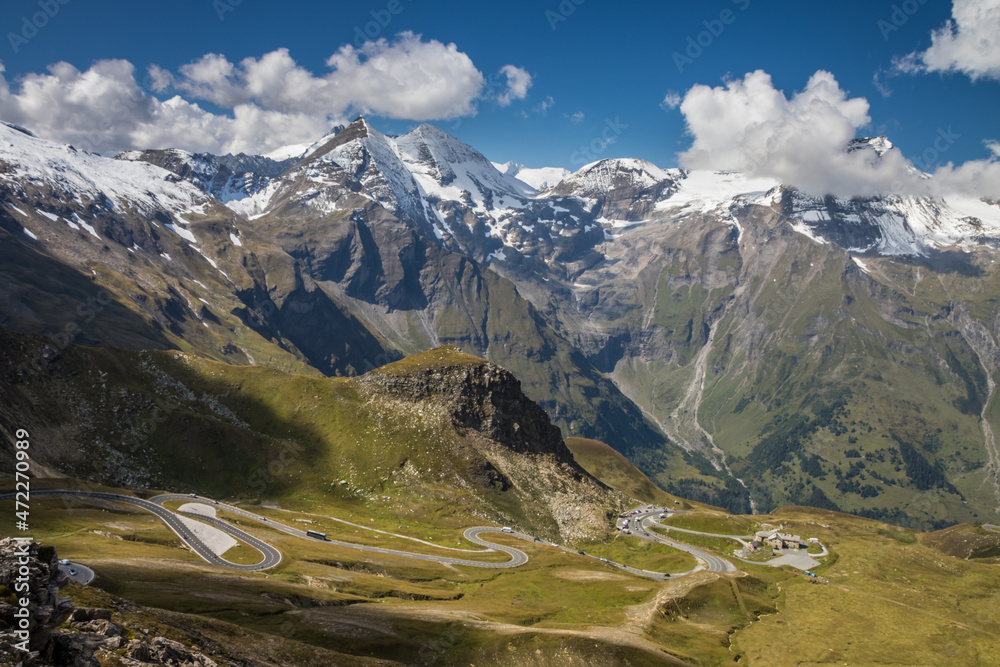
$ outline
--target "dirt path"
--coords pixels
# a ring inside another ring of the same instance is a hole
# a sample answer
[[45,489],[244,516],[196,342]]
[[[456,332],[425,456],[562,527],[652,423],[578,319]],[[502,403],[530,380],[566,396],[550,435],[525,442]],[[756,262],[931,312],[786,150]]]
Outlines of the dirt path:
[[662,586],[655,596],[647,602],[624,608],[628,619],[618,628],[622,631],[637,635],[643,635],[651,629],[659,609],[664,605],[675,599],[683,598],[694,588],[710,582],[718,578],[721,574],[702,571],[685,578],[671,581]]
[[472,612],[428,607],[410,608],[400,606],[352,605],[350,609],[329,607],[309,610],[308,617],[311,623],[321,627],[328,625],[336,627],[347,619],[359,628],[368,629],[393,626],[392,617],[409,619],[435,623],[458,623],[471,629],[507,635],[526,634],[573,636],[596,640],[608,644],[637,649],[654,656],[665,664],[684,666],[690,665],[665,651],[660,645],[625,629],[592,626],[580,630],[568,629],[528,627],[502,622],[484,620]]

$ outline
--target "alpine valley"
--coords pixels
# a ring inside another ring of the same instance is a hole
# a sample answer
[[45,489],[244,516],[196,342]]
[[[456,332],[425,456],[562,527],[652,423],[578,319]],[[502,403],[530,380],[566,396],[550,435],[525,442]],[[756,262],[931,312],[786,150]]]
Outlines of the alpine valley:
[[[987,664],[1000,648],[994,595],[1000,540],[1000,448],[995,439],[1000,371],[1000,203],[957,196],[809,197],[792,187],[738,173],[663,169],[639,159],[602,159],[575,171],[492,163],[473,148],[426,123],[401,136],[385,136],[361,117],[313,143],[262,155],[211,155],[164,148],[102,156],[40,139],[26,128],[0,123],[0,424],[17,464],[31,458],[31,558],[12,539],[0,540],[0,562],[29,562],[33,636],[28,659],[15,646],[15,567],[0,567],[0,660],[33,665],[136,665],[465,664],[501,665],[773,663],[774,641],[784,644],[783,663]],[[876,162],[896,148],[882,136],[843,146]],[[7,474],[3,500],[14,502],[14,478]],[[95,578],[80,583],[79,559]],[[898,643],[901,624],[914,636]]]
[[[493,164],[472,148],[427,123],[402,136],[385,136],[360,117],[294,156],[219,156],[174,150],[134,151],[110,159],[41,140],[22,128],[0,125],[0,205],[3,327],[10,333],[55,336],[55,355],[71,343],[129,350],[179,350],[209,360],[315,375],[352,376],[447,343],[510,370],[564,434],[606,441],[669,492],[741,512],[766,512],[788,503],[836,509],[921,529],[998,518],[1000,457],[991,426],[1000,415],[995,393],[1000,357],[996,334],[1000,319],[1000,204],[958,197],[809,198],[781,184],[730,173],[666,170],[636,159],[603,159],[572,173]],[[895,148],[884,138],[854,140],[845,150],[870,152],[873,161]],[[115,450],[129,476],[152,474],[132,452]],[[32,370],[47,364],[33,357],[19,360]]]

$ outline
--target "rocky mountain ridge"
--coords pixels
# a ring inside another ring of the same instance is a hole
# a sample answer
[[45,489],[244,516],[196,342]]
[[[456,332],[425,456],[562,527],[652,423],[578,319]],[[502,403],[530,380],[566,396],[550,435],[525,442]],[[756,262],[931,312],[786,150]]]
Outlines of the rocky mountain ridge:
[[267,188],[271,181],[296,162],[298,158],[291,158],[280,161],[257,155],[249,156],[244,154],[219,156],[205,153],[198,154],[176,149],[123,152],[115,157],[119,160],[150,163],[174,173],[182,180],[190,182],[200,189],[224,204],[248,198]]
[[431,399],[442,402],[448,410],[456,427],[473,430],[518,452],[554,455],[559,462],[573,464],[573,458],[564,444],[559,429],[552,424],[545,412],[522,393],[520,383],[511,373],[491,363],[461,354],[453,345],[430,351],[426,354],[449,361],[424,368],[412,369],[413,360],[390,365],[361,376],[357,382],[389,396],[415,402]]
[[[939,507],[891,517],[905,522],[971,518],[1000,504],[991,428],[994,372],[985,362],[996,348],[996,273],[992,262],[1000,220],[1000,206],[966,197],[811,198],[779,183],[735,173],[663,170],[640,160],[601,160],[539,193],[498,169],[473,149],[429,125],[389,138],[360,118],[308,153],[257,191],[224,207],[213,198],[177,207],[166,194],[118,225],[122,230],[160,219],[173,237],[156,232],[156,258],[135,269],[120,259],[146,248],[96,247],[97,239],[58,221],[53,191],[33,192],[28,171],[44,182],[45,164],[9,169],[1,217],[16,250],[32,244],[110,285],[122,274],[147,292],[116,288],[126,309],[144,319],[161,348],[184,343],[230,363],[263,363],[354,375],[402,355],[451,343],[507,367],[566,433],[606,439],[669,489],[736,509],[806,501],[874,514],[902,511],[898,497],[916,498],[926,480],[949,480]],[[861,396],[886,393],[885,403],[913,420],[869,414]],[[844,150],[871,150],[874,160],[892,148],[887,139],[860,139]],[[27,328],[28,299],[10,307],[12,325]],[[895,398],[898,386],[927,388],[921,397]],[[306,325],[310,313],[322,312],[326,336]],[[172,187],[179,175],[157,171],[157,189]],[[889,364],[866,380],[858,369]],[[184,275],[173,267],[175,252],[184,256]],[[194,290],[213,273],[211,291]],[[45,150],[71,161],[69,149]],[[107,231],[73,209],[96,232]],[[167,275],[169,288],[152,288]],[[868,468],[855,466],[856,450]],[[187,209],[202,206],[205,219]],[[17,166],[17,150],[5,159]]]

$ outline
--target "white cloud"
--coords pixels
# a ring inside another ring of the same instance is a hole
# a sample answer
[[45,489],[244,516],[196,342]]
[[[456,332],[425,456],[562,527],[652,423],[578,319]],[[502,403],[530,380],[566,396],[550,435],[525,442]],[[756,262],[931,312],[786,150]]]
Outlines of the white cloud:
[[[41,136],[96,151],[172,147],[215,152],[264,152],[287,144],[308,142],[324,134],[332,126],[360,112],[419,121],[474,115],[485,78],[455,45],[428,40],[407,32],[393,39],[342,47],[326,61],[330,71],[319,77],[297,64],[285,48],[234,64],[219,54],[208,54],[173,73],[156,66],[150,67],[144,90],[136,81],[133,64],[123,60],[100,60],[83,72],[64,62],[51,65],[47,74],[29,74],[11,91],[0,64],[0,118],[29,127]],[[197,100],[205,100],[225,110],[221,115],[198,106]],[[157,96],[177,93],[164,101]]]
[[769,75],[759,69],[721,87],[695,86],[687,92],[679,106],[693,140],[691,147],[679,155],[680,164],[685,168],[742,171],[755,176],[770,177],[814,195],[867,196],[887,192],[920,194],[955,190],[980,196],[1000,197],[1000,163],[995,159],[969,162],[957,167],[950,164],[937,170],[933,179],[923,180],[899,150],[891,150],[878,160],[871,151],[846,152],[845,147],[869,121],[869,103],[863,98],[849,98],[830,72],[818,71],[812,76],[804,89],[789,97],[775,88]]
[[533,109],[533,111],[542,115],[545,116],[550,108],[554,106],[555,102],[553,96],[548,96],[537,105]]
[[661,107],[665,110],[670,110],[677,109],[680,105],[683,99],[681,95],[673,91],[669,91],[665,96],[664,99],[661,103]]
[[31,74],[23,78],[17,91],[11,91],[5,79],[0,74],[0,117],[27,127],[41,136],[88,148],[105,149],[111,146],[131,146],[130,133],[136,126],[153,121],[156,101],[146,96],[135,80],[133,64],[123,60],[102,60],[83,73],[65,61],[49,65],[47,74]]
[[351,107],[393,118],[416,120],[448,119],[475,114],[474,104],[486,81],[468,56],[458,50],[455,44],[445,45],[435,40],[423,42],[418,35],[406,32],[400,34],[395,42],[389,43],[382,39],[364,44],[359,50],[346,45],[328,59],[327,64],[336,69],[326,80],[329,87],[326,91],[331,102],[341,102],[345,108]]
[[577,123],[584,121],[585,116],[584,112],[580,111],[576,111],[578,112],[573,113],[569,118],[572,122]]
[[875,72],[873,76],[873,85],[884,98],[888,98],[892,95],[892,91],[886,83],[881,80],[881,72]]
[[1000,79],[1000,0],[953,0],[952,19],[931,34],[932,44],[926,51],[912,53],[897,62],[897,68],[909,72],[962,72],[975,80],[982,77]]
[[525,99],[527,91],[533,83],[531,74],[524,69],[509,64],[502,67],[498,72],[506,78],[507,89],[497,97],[498,104],[503,107],[510,105],[515,100]]
[[368,112],[392,118],[423,120],[451,118],[475,113],[474,102],[483,87],[484,79],[467,55],[458,51],[454,44],[446,45],[435,40],[425,42],[417,35],[405,31],[392,42],[382,39],[364,44],[359,48],[346,44],[326,60],[332,71],[322,76],[316,76],[296,63],[286,48],[278,49],[259,58],[246,58],[236,65],[218,54],[209,54],[180,68],[179,75],[170,75],[157,68],[149,72],[161,91],[171,87],[191,97],[206,100],[226,108],[252,103],[264,109],[339,116],[349,112]]
[[957,166],[950,163],[937,169],[933,174],[934,178],[929,181],[929,185],[931,193],[941,193],[958,192],[994,200],[1000,200],[1000,163],[994,150],[994,158],[987,160],[976,160],[967,162]]

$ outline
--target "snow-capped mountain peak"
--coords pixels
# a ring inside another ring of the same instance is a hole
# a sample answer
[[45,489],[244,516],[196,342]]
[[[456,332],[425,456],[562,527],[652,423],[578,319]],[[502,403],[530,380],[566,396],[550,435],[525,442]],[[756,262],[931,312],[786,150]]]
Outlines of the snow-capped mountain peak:
[[849,153],[865,150],[871,150],[880,158],[896,147],[891,142],[886,136],[879,136],[877,137],[866,137],[853,139],[848,144],[846,150]]
[[466,144],[431,125],[423,124],[412,131],[395,139],[396,151],[426,192],[447,200],[460,200],[463,192],[468,192],[472,200],[490,207],[490,201],[496,197],[523,198],[533,196],[536,192],[533,188],[511,176],[500,172],[480,153]]
[[519,163],[510,161],[503,164],[493,163],[494,167],[503,174],[514,177],[539,191],[547,189],[556,185],[572,173],[568,169],[556,167],[529,168]]
[[[294,168],[294,174],[305,174],[315,188],[323,189],[339,182],[329,169],[334,169],[359,182],[367,195],[398,215],[407,215],[411,220],[427,222],[441,239],[452,233],[447,219],[458,215],[455,206],[466,208],[477,219],[492,226],[504,212],[524,207],[526,201],[537,194],[535,189],[511,176],[501,173],[478,151],[434,126],[423,124],[406,134],[394,137],[383,134],[360,116],[322,146],[314,150]],[[326,206],[321,197],[316,204]]]
[[676,180],[682,175],[679,170],[666,171],[645,160],[633,158],[617,158],[600,160],[586,165],[563,181],[568,184],[572,183],[574,187],[590,190],[605,191],[627,184],[640,188],[648,188],[663,182]]
[[[853,251],[891,255],[928,253],[932,248],[960,244],[1000,244],[1000,207],[991,203],[949,196],[942,199],[895,195],[851,199],[811,198],[776,181],[737,173],[662,169],[645,160],[622,158],[598,160],[571,174],[559,169],[529,169],[518,163],[492,164],[478,151],[436,127],[425,123],[401,136],[387,136],[362,117],[310,146],[305,157],[279,175],[284,164],[262,156],[207,156],[178,151],[152,151],[124,154],[118,159],[148,161],[171,170],[249,218],[264,214],[271,204],[292,198],[323,213],[339,209],[342,195],[350,190],[431,231],[443,244],[459,244],[479,259],[504,258],[504,249],[527,253],[529,247],[558,247],[571,242],[578,251],[584,247],[574,234],[593,242],[601,228],[615,235],[622,229],[663,218],[675,219],[693,213],[729,215],[725,212],[749,204],[779,209],[793,229],[821,242],[833,242]],[[896,149],[885,136],[853,139],[844,150],[870,162],[890,158]],[[31,137],[4,125],[3,130],[27,140]]]

